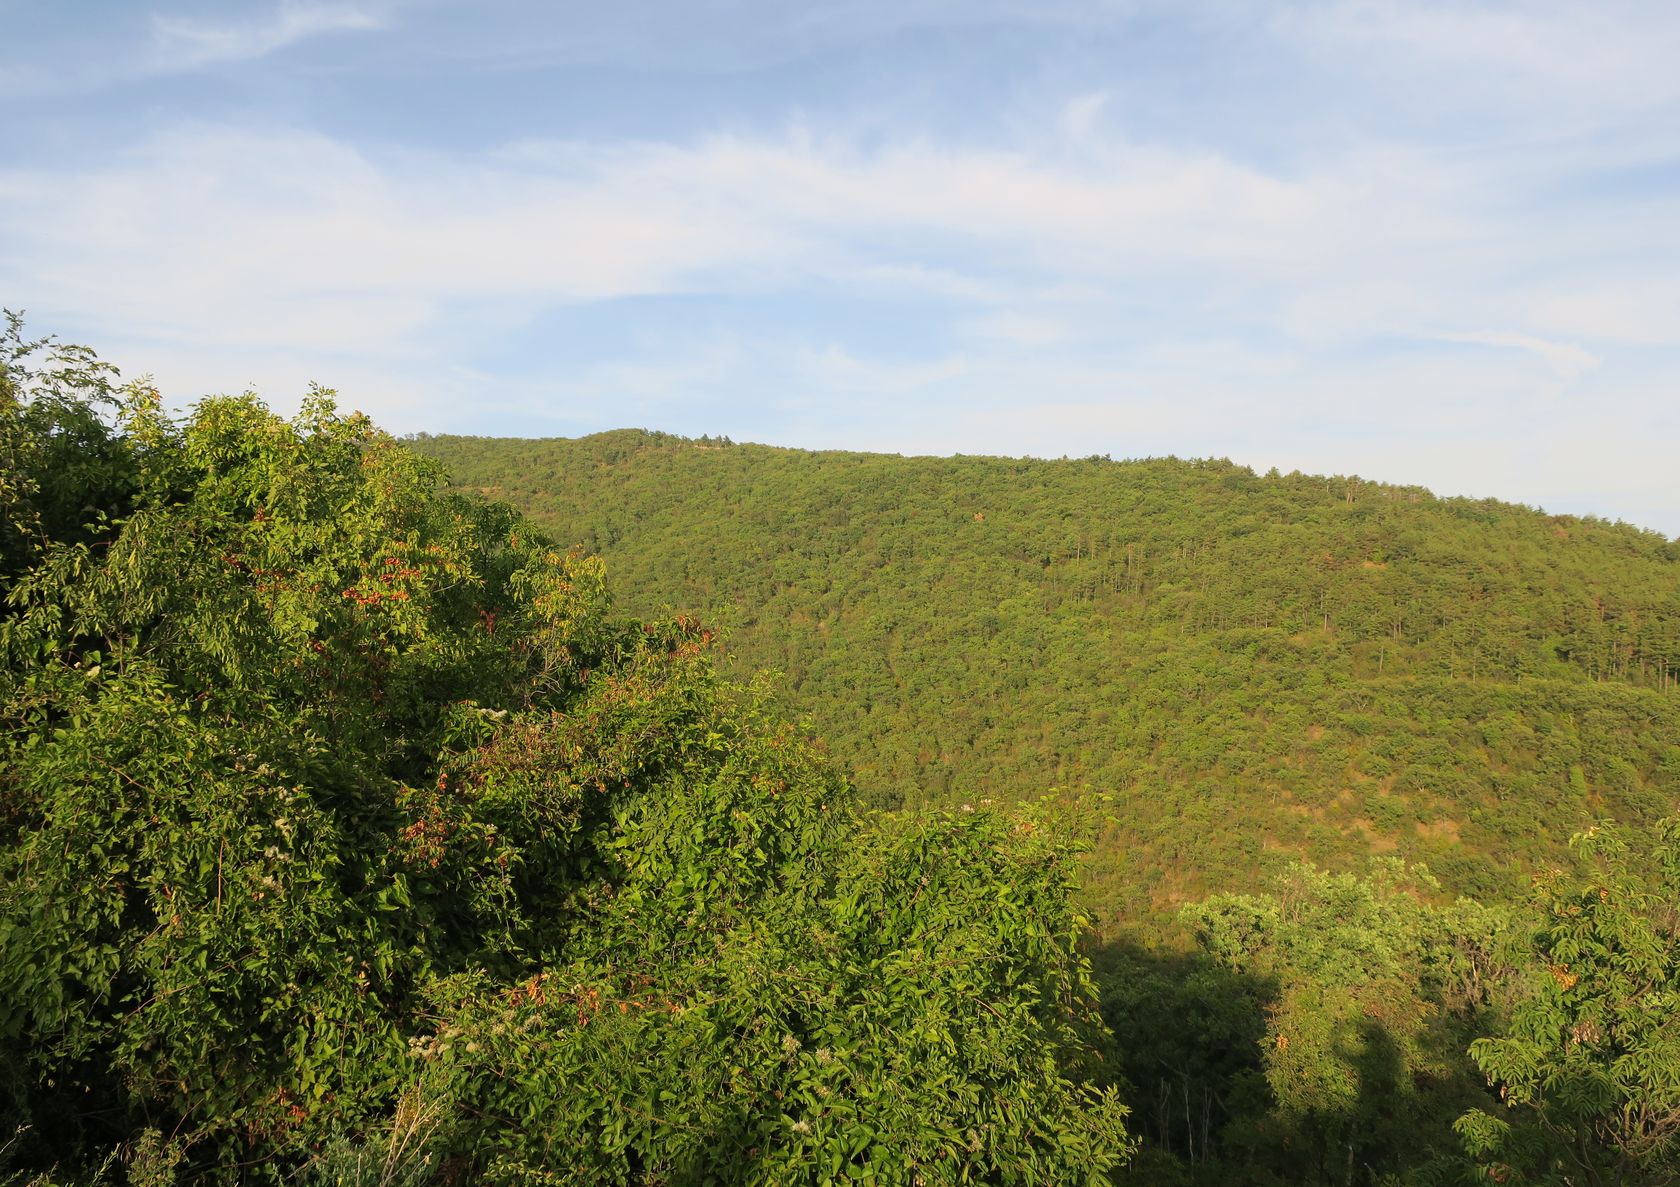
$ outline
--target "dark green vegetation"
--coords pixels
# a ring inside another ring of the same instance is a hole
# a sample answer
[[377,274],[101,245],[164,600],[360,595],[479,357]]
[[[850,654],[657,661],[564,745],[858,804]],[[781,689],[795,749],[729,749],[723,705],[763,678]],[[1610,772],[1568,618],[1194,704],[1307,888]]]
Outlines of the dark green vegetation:
[[[315,392],[290,422],[248,397],[208,399],[179,419],[83,351],[24,341],[14,320],[0,354],[0,1184],[634,1184],[1668,1184],[1680,1163],[1680,892],[1673,546],[1627,529],[1314,480],[1257,478],[1227,465],[939,462],[792,453],[632,435],[524,446],[428,439],[469,486],[512,487],[518,448],[556,452],[527,474],[554,487],[546,531],[507,506],[447,490],[441,468]],[[615,612],[594,547],[608,552],[636,618]],[[1095,844],[1089,885],[1077,889],[1079,836]],[[786,720],[788,704],[813,716],[827,744]],[[710,623],[735,632],[720,675]],[[753,674],[762,662],[788,671],[788,689]]]
[[1340,478],[1256,474],[1225,462],[907,458],[722,444],[626,431],[573,440],[418,439],[414,446],[446,464],[460,486],[512,501],[562,541],[603,556],[633,609],[685,608],[725,625],[734,669],[784,672],[787,700],[856,771],[859,785],[892,805],[1008,801],[1058,787],[1071,796],[1111,793],[1113,822],[1091,872],[1095,904],[1124,922],[1254,876],[1279,854],[1347,868],[1376,853],[1426,861],[1448,890],[1502,900],[1523,894],[1529,874],[1561,859],[1567,836],[1604,815],[1648,826],[1680,798],[1680,544],[1628,527]]

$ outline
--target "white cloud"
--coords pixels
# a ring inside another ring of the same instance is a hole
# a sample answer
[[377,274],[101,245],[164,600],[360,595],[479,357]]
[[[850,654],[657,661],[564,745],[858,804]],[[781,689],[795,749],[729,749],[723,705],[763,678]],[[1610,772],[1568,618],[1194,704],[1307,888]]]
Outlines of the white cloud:
[[1581,243],[1557,244],[1546,212],[1513,213],[1500,203],[1501,162],[1437,162],[1422,154],[1363,150],[1296,176],[1276,176],[1210,154],[1108,138],[1077,167],[1046,151],[958,148],[913,140],[868,149],[807,136],[610,145],[554,143],[478,158],[426,152],[375,158],[324,136],[217,126],[177,129],[93,169],[0,170],[0,223],[13,245],[0,266],[8,286],[63,309],[100,310],[121,326],[158,333],[215,330],[225,341],[400,349],[475,302],[587,302],[648,293],[795,291],[814,285],[969,304],[971,329],[1026,346],[1114,332],[1113,312],[1135,310],[1150,320],[1280,333],[1319,350],[1401,335],[1513,348],[1541,356],[1561,375],[1579,375],[1618,340],[1680,345],[1677,297],[1663,260],[1676,235],[1660,206],[1633,220],[1600,220]]
[[1273,256],[1300,233],[1315,201],[1310,193],[1210,158],[1121,148],[1104,171],[1076,174],[1016,153],[903,145],[866,153],[848,146],[718,138],[687,145],[550,145],[548,159],[513,165],[421,155],[377,161],[322,136],[199,127],[157,137],[117,161],[89,170],[0,172],[0,222],[16,245],[0,269],[7,283],[59,308],[103,311],[123,328],[194,334],[212,330],[227,341],[299,343],[326,349],[391,346],[448,316],[451,305],[482,300],[581,301],[710,287],[763,289],[824,275],[968,292],[977,301],[1011,290],[994,275],[979,283],[915,258],[922,249],[1052,275],[1114,279],[1237,254]]

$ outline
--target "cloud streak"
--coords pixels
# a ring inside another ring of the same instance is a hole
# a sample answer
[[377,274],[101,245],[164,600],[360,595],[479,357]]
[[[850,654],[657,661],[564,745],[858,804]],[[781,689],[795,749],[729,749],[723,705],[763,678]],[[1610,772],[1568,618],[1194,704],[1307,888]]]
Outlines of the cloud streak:
[[155,53],[154,66],[165,69],[182,69],[261,58],[311,38],[337,33],[374,31],[386,26],[382,15],[366,6],[313,0],[282,0],[267,18],[232,23],[208,21],[154,13],[151,22]]
[[1481,330],[1473,331],[1442,332],[1433,336],[1439,341],[1497,348],[1506,348],[1529,352],[1543,360],[1559,376],[1566,379],[1577,377],[1600,364],[1599,357],[1575,344],[1547,339],[1531,334]]

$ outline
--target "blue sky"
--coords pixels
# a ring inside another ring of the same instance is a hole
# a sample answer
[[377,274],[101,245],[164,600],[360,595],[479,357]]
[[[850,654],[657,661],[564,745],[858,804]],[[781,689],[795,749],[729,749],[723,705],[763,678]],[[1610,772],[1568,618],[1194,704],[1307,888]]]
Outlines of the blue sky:
[[1255,467],[1348,473],[1680,530],[1680,11],[1674,0],[1301,0],[768,2],[595,4],[436,0],[0,2],[0,304],[29,310],[31,328],[91,344],[130,373],[150,372],[175,401],[251,387],[284,409],[315,379],[393,429],[564,436],[627,425],[795,445],[932,453],[1227,456]]

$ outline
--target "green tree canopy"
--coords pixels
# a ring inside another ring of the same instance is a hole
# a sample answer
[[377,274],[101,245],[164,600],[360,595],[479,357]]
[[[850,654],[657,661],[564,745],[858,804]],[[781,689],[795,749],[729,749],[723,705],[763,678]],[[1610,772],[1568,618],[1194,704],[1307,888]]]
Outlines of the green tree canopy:
[[[208,399],[178,420],[136,386],[113,422],[84,396],[113,394],[94,361],[42,378],[16,341],[0,418],[6,448],[31,460],[6,487],[9,536],[0,647],[0,1109],[17,1166],[89,1175],[114,1158],[135,1182],[357,1175],[486,1174],[503,1181],[587,1183],[1095,1182],[1131,1150],[1123,1109],[1095,1061],[1101,1026],[1070,893],[1075,850],[1040,817],[983,811],[900,821],[862,816],[836,763],[766,706],[765,690],[721,682],[709,661],[710,632],[688,617],[635,622],[613,614],[600,561],[559,550],[510,509],[439,491],[439,470],[318,391],[287,421],[252,397]],[[74,437],[116,473],[55,494],[47,461]]]

